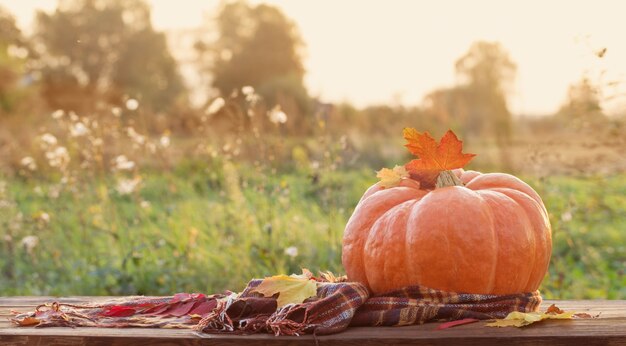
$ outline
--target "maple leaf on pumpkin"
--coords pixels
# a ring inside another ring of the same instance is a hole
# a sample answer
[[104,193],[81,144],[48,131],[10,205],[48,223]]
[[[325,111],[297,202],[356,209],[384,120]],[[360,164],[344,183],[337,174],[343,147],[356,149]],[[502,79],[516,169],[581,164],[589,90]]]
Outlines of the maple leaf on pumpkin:
[[412,154],[419,157],[404,165],[413,178],[419,181],[426,187],[434,185],[438,176],[441,171],[451,170],[461,168],[468,164],[475,155],[462,152],[462,143],[452,131],[448,130],[441,139],[439,143],[427,132],[420,133],[413,128],[404,128],[403,135],[407,142],[406,147]]
[[441,171],[462,168],[471,161],[475,154],[470,154],[462,153],[462,143],[452,131],[448,130],[438,143],[428,132],[420,133],[416,130],[412,128],[405,128],[403,134],[408,143],[405,145],[411,153],[420,158],[413,160],[406,165],[409,171],[416,170],[436,170]]

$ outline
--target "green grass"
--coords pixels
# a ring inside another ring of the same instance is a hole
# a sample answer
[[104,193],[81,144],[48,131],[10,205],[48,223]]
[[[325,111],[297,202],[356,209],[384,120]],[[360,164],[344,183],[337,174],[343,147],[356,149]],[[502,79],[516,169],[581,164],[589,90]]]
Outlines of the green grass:
[[[0,242],[0,295],[82,295],[169,294],[181,291],[217,292],[226,289],[241,290],[249,279],[279,273],[298,272],[300,267],[341,273],[341,239],[344,226],[361,194],[375,179],[372,171],[367,170],[308,172],[277,173],[250,166],[237,166],[229,162],[211,165],[195,162],[183,162],[169,171],[142,172],[143,181],[140,189],[128,195],[120,195],[116,190],[114,176],[64,184],[42,178],[0,178],[6,185],[0,189],[0,228],[4,234]],[[550,271],[541,288],[545,298],[626,298],[626,175],[605,178],[554,177],[542,180],[527,180],[543,197],[550,214],[553,228],[554,248]],[[29,236],[38,236],[38,243],[29,249],[23,238]],[[288,247],[296,247],[298,254],[294,258],[284,252]]]

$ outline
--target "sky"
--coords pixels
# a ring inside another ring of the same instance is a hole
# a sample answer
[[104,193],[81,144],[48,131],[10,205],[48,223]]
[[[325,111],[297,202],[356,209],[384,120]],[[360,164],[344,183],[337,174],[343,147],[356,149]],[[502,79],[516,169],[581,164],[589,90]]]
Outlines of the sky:
[[[605,88],[602,95],[608,97],[626,92],[626,44],[623,36],[626,32],[626,0],[553,0],[549,1],[445,0],[434,1],[400,0],[251,0],[252,3],[266,3],[278,6],[295,22],[305,43],[304,62],[307,70],[306,83],[312,94],[330,102],[348,101],[360,106],[379,103],[411,105],[420,104],[426,94],[435,89],[455,85],[454,62],[466,52],[472,43],[479,40],[498,41],[503,45],[518,66],[517,76],[510,99],[510,106],[514,113],[528,115],[554,113],[565,100],[568,86],[586,76],[594,83],[603,84],[618,81],[618,89]],[[215,15],[220,0],[150,0],[155,28],[163,30],[196,27]],[[0,4],[16,15],[19,24],[26,32],[32,23],[35,9],[54,10],[57,0],[0,0]],[[601,60],[593,52],[607,47],[606,55]]]

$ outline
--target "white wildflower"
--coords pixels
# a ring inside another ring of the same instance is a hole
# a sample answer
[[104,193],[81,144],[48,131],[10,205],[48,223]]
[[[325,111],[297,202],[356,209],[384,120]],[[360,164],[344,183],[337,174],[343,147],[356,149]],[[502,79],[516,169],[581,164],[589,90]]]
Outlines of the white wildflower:
[[572,220],[572,215],[571,211],[565,211],[561,216],[561,220],[564,222],[568,222]]
[[63,117],[65,113],[63,110],[60,109],[55,111],[51,114],[52,119],[57,119],[57,120]]
[[254,88],[251,86],[244,86],[241,90],[243,95],[245,96],[245,100],[250,103],[251,106],[254,106],[260,99],[260,95],[256,94]]
[[128,160],[128,158],[124,155],[118,155],[114,160],[114,169],[119,170],[131,170],[135,167],[135,163],[132,161]]
[[127,134],[135,143],[139,145],[143,145],[146,141],[146,137],[136,132],[133,127],[128,127],[127,130]]
[[37,236],[31,235],[23,238],[20,242],[21,246],[23,246],[28,253],[31,254],[34,249],[38,244],[39,243],[39,239]]
[[122,114],[122,109],[119,107],[113,107],[111,110],[112,114],[116,117],[120,117]]
[[287,120],[287,116],[282,110],[280,106],[281,105],[276,105],[269,113],[268,115],[271,122],[275,124],[282,124],[286,122]]
[[70,111],[69,114],[70,120],[73,122],[75,122],[79,120],[79,118],[77,114],[73,111]]
[[36,162],[35,162],[34,158],[30,157],[31,156],[27,156],[23,158],[22,159],[20,162],[21,165],[31,171],[35,171],[37,168]]
[[70,135],[73,137],[80,137],[86,135],[89,131],[89,129],[81,122],[77,122],[70,127]]
[[50,187],[48,191],[48,197],[52,199],[56,199],[59,198],[62,188],[62,186],[60,185],[54,185]]
[[40,138],[43,143],[49,146],[53,146],[57,144],[58,143],[57,138],[53,135],[49,133],[45,133]]
[[243,86],[241,90],[244,95],[246,95],[246,96],[254,93],[254,88],[251,86]]
[[126,101],[125,105],[127,109],[132,111],[137,110],[139,106],[139,102],[135,99],[131,98]]
[[45,212],[40,212],[37,218],[45,223],[49,223],[50,219],[50,215],[49,214]]
[[159,143],[160,142],[161,147],[165,148],[169,147],[170,143],[170,137],[166,135],[161,136]]
[[298,248],[294,246],[290,246],[290,247],[285,248],[284,252],[286,255],[291,257],[294,258],[297,256],[298,256]]
[[147,209],[151,207],[151,203],[149,201],[143,200],[140,203],[140,207],[144,209]]
[[224,105],[225,105],[225,101],[223,98],[219,97],[212,101],[212,102],[209,106],[206,111],[207,114],[210,115],[214,114],[221,110]]
[[119,180],[117,185],[116,187],[116,191],[121,195],[127,195],[133,193],[138,187],[141,182],[141,178],[137,177],[133,179],[123,179]]
[[54,167],[65,168],[70,161],[69,151],[64,147],[60,146],[51,151],[47,151],[45,155],[48,160],[49,166]]

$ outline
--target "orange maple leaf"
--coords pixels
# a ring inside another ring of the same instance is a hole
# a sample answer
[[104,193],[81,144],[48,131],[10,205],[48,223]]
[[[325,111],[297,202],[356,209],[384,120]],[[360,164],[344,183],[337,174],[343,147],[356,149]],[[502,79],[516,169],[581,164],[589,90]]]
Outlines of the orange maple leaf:
[[452,131],[448,130],[438,143],[428,132],[420,133],[413,128],[404,128],[403,135],[407,142],[406,146],[411,153],[419,157],[404,165],[411,175],[424,183],[424,186],[433,185],[441,171],[463,168],[476,154],[462,153],[462,143]]

